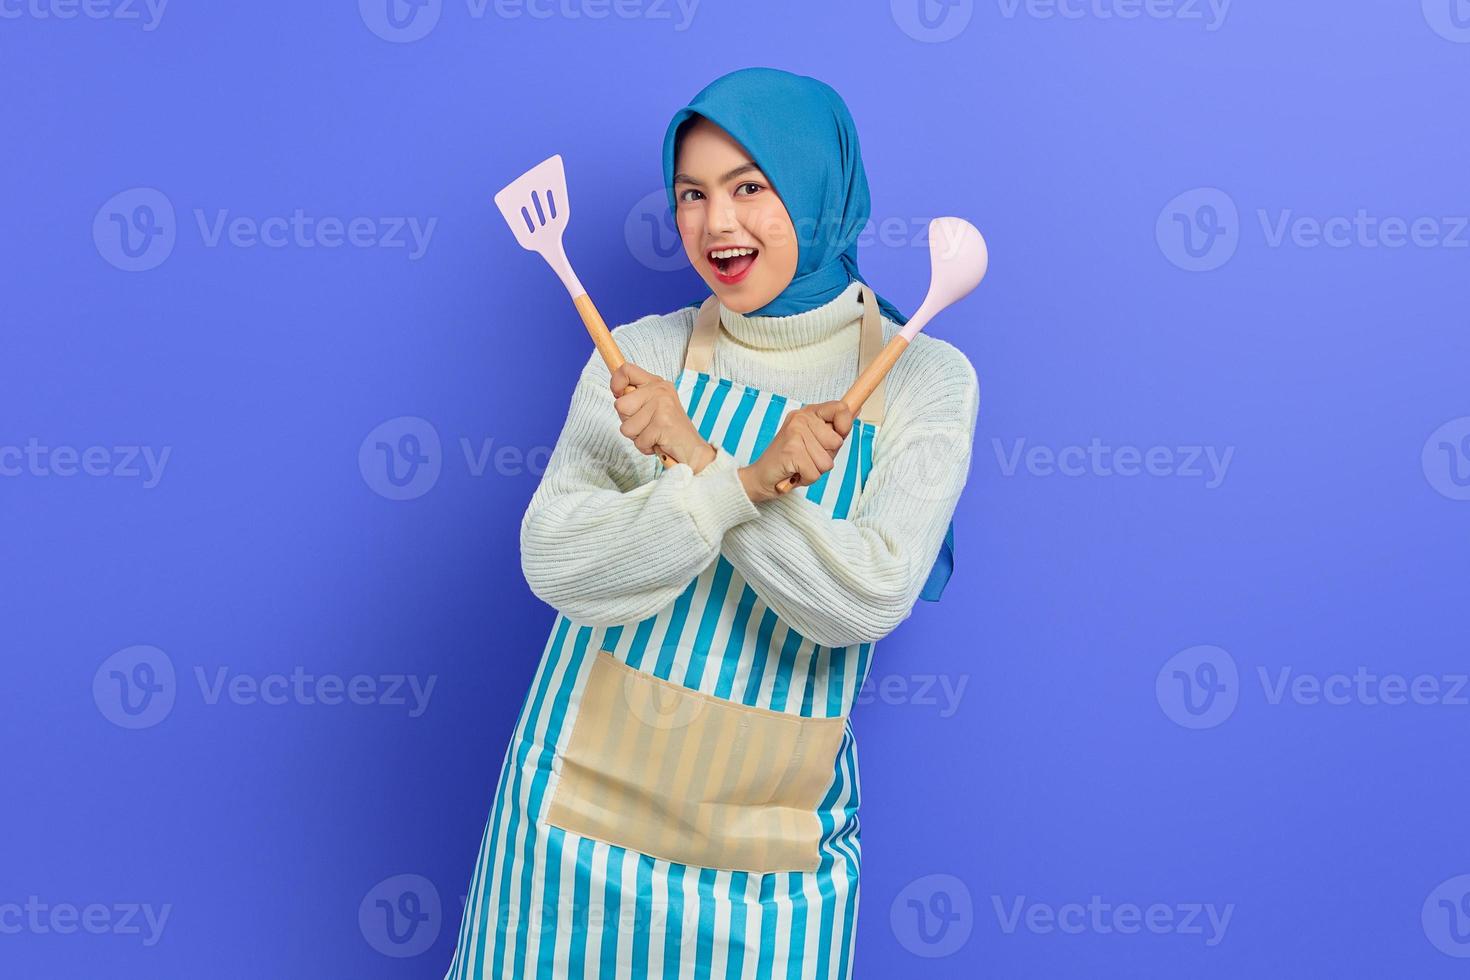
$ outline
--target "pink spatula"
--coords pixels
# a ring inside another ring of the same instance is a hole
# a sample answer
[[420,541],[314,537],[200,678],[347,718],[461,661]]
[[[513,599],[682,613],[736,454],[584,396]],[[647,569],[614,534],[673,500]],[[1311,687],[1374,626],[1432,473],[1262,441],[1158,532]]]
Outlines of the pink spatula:
[[[625,360],[604,321],[573,270],[565,251],[563,237],[570,213],[563,161],[558,153],[541,162],[498,192],[493,199],[521,246],[542,256],[566,287],[597,349],[602,355],[610,371],[616,371]],[[676,461],[660,451],[659,457],[666,467],[673,466]],[[631,384],[624,392],[635,390]]]
[[[985,276],[988,266],[988,249],[981,233],[969,222],[957,217],[942,217],[931,220],[928,230],[931,262],[931,286],[921,306],[856,380],[842,399],[855,416],[912,340],[934,316],[970,293]],[[777,492],[785,493],[799,481],[799,474],[792,474],[776,485]]]

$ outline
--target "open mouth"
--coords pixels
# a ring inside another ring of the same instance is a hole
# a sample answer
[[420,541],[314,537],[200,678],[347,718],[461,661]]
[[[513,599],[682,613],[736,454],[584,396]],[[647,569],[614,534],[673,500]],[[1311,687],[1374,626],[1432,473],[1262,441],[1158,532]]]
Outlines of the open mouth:
[[758,249],[746,246],[729,246],[706,250],[707,258],[717,277],[723,284],[737,284],[746,277],[758,257]]

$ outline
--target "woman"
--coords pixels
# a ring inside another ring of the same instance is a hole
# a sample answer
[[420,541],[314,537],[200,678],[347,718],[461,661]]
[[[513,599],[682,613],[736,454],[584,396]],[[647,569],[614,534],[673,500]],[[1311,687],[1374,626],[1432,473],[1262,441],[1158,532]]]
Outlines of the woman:
[[[664,139],[664,173],[685,252],[714,295],[698,306],[646,317],[613,330],[628,363],[611,374],[594,351],[582,371],[563,430],[521,525],[522,567],[533,592],[559,611],[504,761],[448,977],[849,977],[860,866],[857,762],[849,711],[870,666],[875,643],[907,617],[921,592],[934,599],[947,578],[946,530],[967,475],[978,402],[976,373],[961,352],[920,334],[856,418],[838,399],[905,319],[858,277],[855,240],[868,218],[869,200],[854,124],[837,92],[815,79],[759,67],[720,77],[673,117]],[[783,495],[775,486],[794,473],[798,485]],[[653,455],[662,450],[677,462],[665,470]]]

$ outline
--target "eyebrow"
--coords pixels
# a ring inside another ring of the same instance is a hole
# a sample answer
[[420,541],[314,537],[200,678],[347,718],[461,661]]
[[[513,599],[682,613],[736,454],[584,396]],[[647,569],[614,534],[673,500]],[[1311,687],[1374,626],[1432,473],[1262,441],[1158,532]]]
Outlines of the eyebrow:
[[[753,162],[748,162],[726,173],[719,179],[718,183],[725,183],[744,173],[751,171],[760,171],[758,165]],[[685,174],[675,174],[673,184],[685,183],[697,186],[704,186],[701,182]]]

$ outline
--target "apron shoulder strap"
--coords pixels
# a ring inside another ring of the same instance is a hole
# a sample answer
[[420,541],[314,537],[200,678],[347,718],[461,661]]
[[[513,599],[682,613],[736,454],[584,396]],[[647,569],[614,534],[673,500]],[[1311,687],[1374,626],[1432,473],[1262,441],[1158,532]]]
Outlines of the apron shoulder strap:
[[[882,319],[875,293],[865,282],[861,287],[863,310],[857,374],[855,378],[868,368],[884,347]],[[883,379],[864,403],[857,417],[872,425],[879,425],[884,415],[884,399],[887,375]]]
[[716,295],[711,294],[703,303],[697,312],[694,325],[687,344],[684,370],[691,372],[710,373],[710,366],[719,325],[719,311],[720,305]]
[[[687,344],[684,368],[688,372],[710,373],[714,347],[718,335],[720,303],[713,293],[700,306]],[[854,379],[877,357],[884,345],[882,322],[875,294],[869,286],[862,284],[860,292],[863,308],[856,373]],[[886,377],[865,402],[857,418],[872,425],[878,425],[883,418]]]

